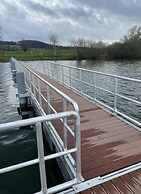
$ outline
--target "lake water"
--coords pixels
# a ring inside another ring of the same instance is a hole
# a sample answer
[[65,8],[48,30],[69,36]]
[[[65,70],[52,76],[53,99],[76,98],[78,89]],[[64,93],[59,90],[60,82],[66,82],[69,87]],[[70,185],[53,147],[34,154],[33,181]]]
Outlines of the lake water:
[[[12,165],[22,162],[37,158],[37,151],[36,136],[35,131],[32,131],[26,128],[14,130],[4,132],[0,132],[0,168],[6,167]],[[40,189],[39,173],[38,165],[33,166],[22,169],[8,173],[0,175],[0,194],[29,194],[34,193],[41,190]],[[0,123],[4,123],[21,119],[21,116],[18,115],[17,108],[19,105],[17,97],[16,99],[17,88],[11,73],[10,63],[0,63],[0,119]],[[57,167],[56,161],[50,161],[46,163],[48,176],[48,187],[55,185],[63,181],[60,171]],[[49,150],[46,150],[46,154],[49,153]],[[59,178],[55,175],[57,174],[60,175]],[[55,168],[55,173],[54,171]]]
[[[118,75],[122,76],[129,77],[137,79],[141,79],[141,61],[109,61],[91,60],[85,60],[79,61],[73,60],[70,60],[66,61],[54,61],[60,64],[62,64],[75,67],[83,68],[92,70],[106,73]],[[39,66],[37,65],[43,64],[47,64],[47,61],[27,61],[29,62],[24,62],[22,63],[29,64],[33,64]]]
[[106,73],[113,74],[121,76],[129,77],[137,79],[141,79],[141,61],[106,61],[92,60],[86,61],[88,60],[85,60],[81,61],[59,61],[57,62],[63,64],[76,67],[89,69],[92,70]]

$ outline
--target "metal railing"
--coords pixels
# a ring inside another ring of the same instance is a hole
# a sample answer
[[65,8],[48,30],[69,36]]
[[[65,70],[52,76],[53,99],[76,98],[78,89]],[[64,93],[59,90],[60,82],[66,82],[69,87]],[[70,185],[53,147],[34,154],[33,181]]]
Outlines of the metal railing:
[[140,95],[141,89],[141,80],[130,78],[94,71],[81,68],[72,67],[72,66],[63,65],[53,62],[49,61],[45,63],[41,63],[37,66],[33,62],[32,67],[51,78],[77,92],[92,101],[99,106],[103,107],[112,113],[116,116],[120,116],[140,127],[141,125],[140,115],[136,114],[141,112],[141,93]]
[[[11,58],[11,65],[14,72],[24,72],[25,82],[26,82],[27,92],[29,93],[30,99],[34,105],[37,109],[39,114],[45,116],[47,120],[45,123],[44,130],[50,138],[54,146],[57,153],[44,158],[49,158],[49,159],[61,156],[64,157],[60,159],[62,159],[66,166],[67,170],[71,171],[70,175],[71,181],[63,183],[61,186],[56,186],[51,189],[47,189],[47,193],[52,193],[69,187],[75,183],[82,181],[81,172],[81,159],[80,126],[79,109],[77,103],[69,97],[49,83],[33,71],[24,65],[13,58]],[[56,99],[52,100],[51,96],[53,92],[56,96],[57,94]],[[69,145],[68,141],[68,135],[72,142],[73,142],[71,146]],[[56,100],[58,100],[59,107],[60,108],[56,109]],[[58,123],[60,124],[55,124],[54,121],[55,118],[58,118]],[[74,118],[74,121],[72,118],[68,118],[71,114]],[[38,153],[40,156],[40,147]],[[36,116],[35,120],[38,119]],[[42,178],[41,176],[41,181],[43,181]],[[23,121],[19,121],[22,123]]]
[[[8,123],[0,124],[0,131],[10,130],[14,128],[17,128],[30,125],[35,125],[36,135],[37,140],[38,158],[28,161],[18,164],[7,167],[0,169],[0,174],[3,174],[29,166],[34,165],[39,163],[39,168],[41,185],[41,189],[40,193],[44,194],[55,193],[61,190],[68,188],[77,183],[80,182],[81,178],[80,158],[78,156],[76,160],[76,176],[71,180],[64,183],[48,189],[47,186],[46,174],[45,165],[45,161],[56,158],[64,156],[68,156],[70,154],[74,153],[78,153],[80,150],[80,143],[79,145],[80,139],[80,128],[79,130],[80,124],[80,119],[78,114],[74,111],[69,111],[65,112],[56,114],[52,114],[45,116],[41,116],[24,120],[16,121]],[[44,151],[42,129],[42,125],[40,125],[44,122],[49,122],[53,120],[60,119],[65,119],[69,117],[72,116],[75,118],[75,127],[76,135],[77,139],[74,147],[70,149],[66,149],[56,153],[46,156],[44,155]]]
[[[24,72],[26,85],[27,85],[27,89],[29,90],[31,94],[37,101],[40,107],[41,109],[42,107],[42,113],[43,111],[45,115],[46,114],[43,109],[42,103],[43,101],[47,103],[47,114],[50,114],[51,112],[56,113],[55,109],[51,104],[50,99],[50,95],[51,91],[53,91],[61,97],[62,97],[62,103],[63,109],[67,110],[67,103],[71,104],[73,108],[73,110],[79,113],[79,108],[76,102],[68,96],[62,92],[45,80],[40,76],[33,71],[25,65],[24,64],[19,62],[13,58],[11,58],[11,63],[14,63],[17,72]],[[46,86],[46,89],[43,90],[46,90],[46,96],[43,95],[41,89],[41,84],[45,84],[43,85]]]

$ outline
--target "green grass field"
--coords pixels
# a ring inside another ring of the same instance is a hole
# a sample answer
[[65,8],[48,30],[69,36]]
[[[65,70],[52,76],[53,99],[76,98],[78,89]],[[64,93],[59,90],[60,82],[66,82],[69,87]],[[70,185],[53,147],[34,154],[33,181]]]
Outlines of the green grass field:
[[66,49],[62,50],[58,50],[56,51],[56,55],[55,55],[53,50],[29,50],[25,52],[26,51],[3,51],[0,55],[0,60],[1,62],[5,62],[9,61],[10,58],[13,57],[17,59],[17,60],[26,61],[43,60],[70,60],[75,58],[75,55],[74,50],[70,49]]

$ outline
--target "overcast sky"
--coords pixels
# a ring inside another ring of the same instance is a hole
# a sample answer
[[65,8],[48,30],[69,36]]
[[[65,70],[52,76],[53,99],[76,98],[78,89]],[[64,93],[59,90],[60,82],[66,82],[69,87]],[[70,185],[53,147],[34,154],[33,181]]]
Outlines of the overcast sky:
[[11,40],[15,41],[23,39],[27,39],[38,40],[48,42],[48,36],[55,31],[58,35],[60,44],[68,44],[72,37],[81,37],[95,41],[100,40],[118,40],[124,36],[130,28],[134,26],[135,24],[140,25],[141,23],[141,0],[0,0],[0,24],[2,27],[3,40]]

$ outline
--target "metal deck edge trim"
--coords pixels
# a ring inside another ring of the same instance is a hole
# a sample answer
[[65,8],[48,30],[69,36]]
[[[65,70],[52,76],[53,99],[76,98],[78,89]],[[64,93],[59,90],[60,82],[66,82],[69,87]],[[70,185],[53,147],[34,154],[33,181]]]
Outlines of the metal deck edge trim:
[[122,176],[126,174],[130,173],[137,170],[141,168],[141,162],[138,163],[133,165],[132,165],[122,169],[109,174],[103,176],[99,176],[91,179],[87,181],[85,181],[81,183],[74,185],[73,188],[76,194],[77,193],[78,193],[91,188],[106,182]]

